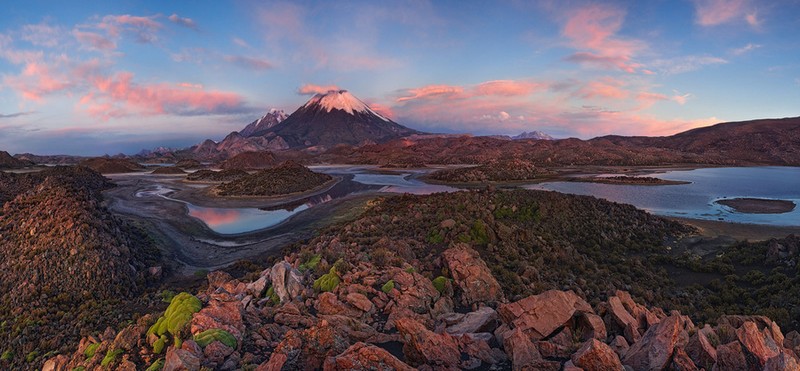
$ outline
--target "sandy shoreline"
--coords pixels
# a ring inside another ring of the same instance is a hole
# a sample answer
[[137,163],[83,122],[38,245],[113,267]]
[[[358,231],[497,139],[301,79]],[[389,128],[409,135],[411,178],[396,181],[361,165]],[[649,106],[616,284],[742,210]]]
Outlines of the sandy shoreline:
[[707,237],[714,237],[727,236],[738,240],[761,241],[773,238],[784,238],[791,234],[800,235],[800,226],[777,226],[729,222],[675,217],[665,217],[665,218],[678,221],[698,228],[700,235]]

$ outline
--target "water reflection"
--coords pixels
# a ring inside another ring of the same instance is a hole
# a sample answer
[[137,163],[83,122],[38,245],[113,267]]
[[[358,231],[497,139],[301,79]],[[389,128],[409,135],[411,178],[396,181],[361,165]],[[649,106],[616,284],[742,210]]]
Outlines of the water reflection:
[[168,197],[175,190],[160,184],[136,193],[137,197],[158,197],[185,204],[187,208],[189,216],[198,219],[214,232],[221,234],[240,234],[270,228],[309,208],[340,198],[367,192],[379,192],[425,194],[437,192],[448,192],[457,191],[457,188],[427,184],[415,178],[416,175],[426,171],[410,171],[397,174],[373,173],[371,167],[313,167],[314,171],[326,173],[341,178],[339,182],[325,192],[292,202],[270,207],[256,208],[216,208],[202,207],[180,200]]

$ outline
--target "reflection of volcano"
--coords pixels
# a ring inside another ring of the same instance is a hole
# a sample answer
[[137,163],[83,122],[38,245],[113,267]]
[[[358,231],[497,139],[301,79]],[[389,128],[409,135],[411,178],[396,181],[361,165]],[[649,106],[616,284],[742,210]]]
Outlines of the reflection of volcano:
[[326,192],[293,202],[271,207],[261,208],[261,210],[273,211],[274,210],[281,210],[292,211],[301,205],[305,205],[309,207],[328,202],[335,199],[344,197],[348,195],[373,190],[378,190],[385,186],[381,185],[373,185],[365,184],[353,181],[354,175],[350,174],[335,174],[343,179]]

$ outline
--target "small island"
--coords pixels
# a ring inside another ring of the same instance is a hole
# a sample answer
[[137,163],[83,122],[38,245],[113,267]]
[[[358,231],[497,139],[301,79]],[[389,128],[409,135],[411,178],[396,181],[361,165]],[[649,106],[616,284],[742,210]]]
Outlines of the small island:
[[576,177],[568,178],[569,181],[578,182],[586,182],[608,184],[637,185],[651,186],[658,185],[671,185],[690,184],[690,182],[683,181],[667,180],[653,177],[637,176],[616,176],[600,177],[594,176],[596,177]]
[[327,174],[317,173],[300,164],[288,161],[276,167],[262,170],[239,178],[230,182],[222,184],[212,189],[212,194],[217,196],[234,197],[264,197],[283,196],[291,194],[307,192],[330,184],[336,180]]
[[797,205],[793,202],[788,200],[748,198],[733,198],[714,201],[717,203],[728,207],[737,212],[755,214],[774,214],[787,213],[793,211]]
[[239,169],[232,169],[217,171],[206,169],[201,169],[187,175],[186,181],[191,182],[210,183],[232,181],[248,175],[246,171]]

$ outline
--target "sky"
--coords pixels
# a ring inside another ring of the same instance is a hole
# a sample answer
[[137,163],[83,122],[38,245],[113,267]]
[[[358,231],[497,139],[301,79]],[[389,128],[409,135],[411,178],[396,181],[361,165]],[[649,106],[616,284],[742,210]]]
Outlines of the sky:
[[745,0],[559,1],[290,1],[34,1],[16,2],[0,11],[0,149],[15,153],[98,155],[135,152],[160,146],[186,147],[208,138],[219,140],[276,107],[291,114],[315,93],[344,88],[395,121],[418,130],[443,133],[511,134],[539,129],[555,137],[588,138],[605,135],[668,135],[692,128],[728,121],[800,116],[800,0],[768,1]]

